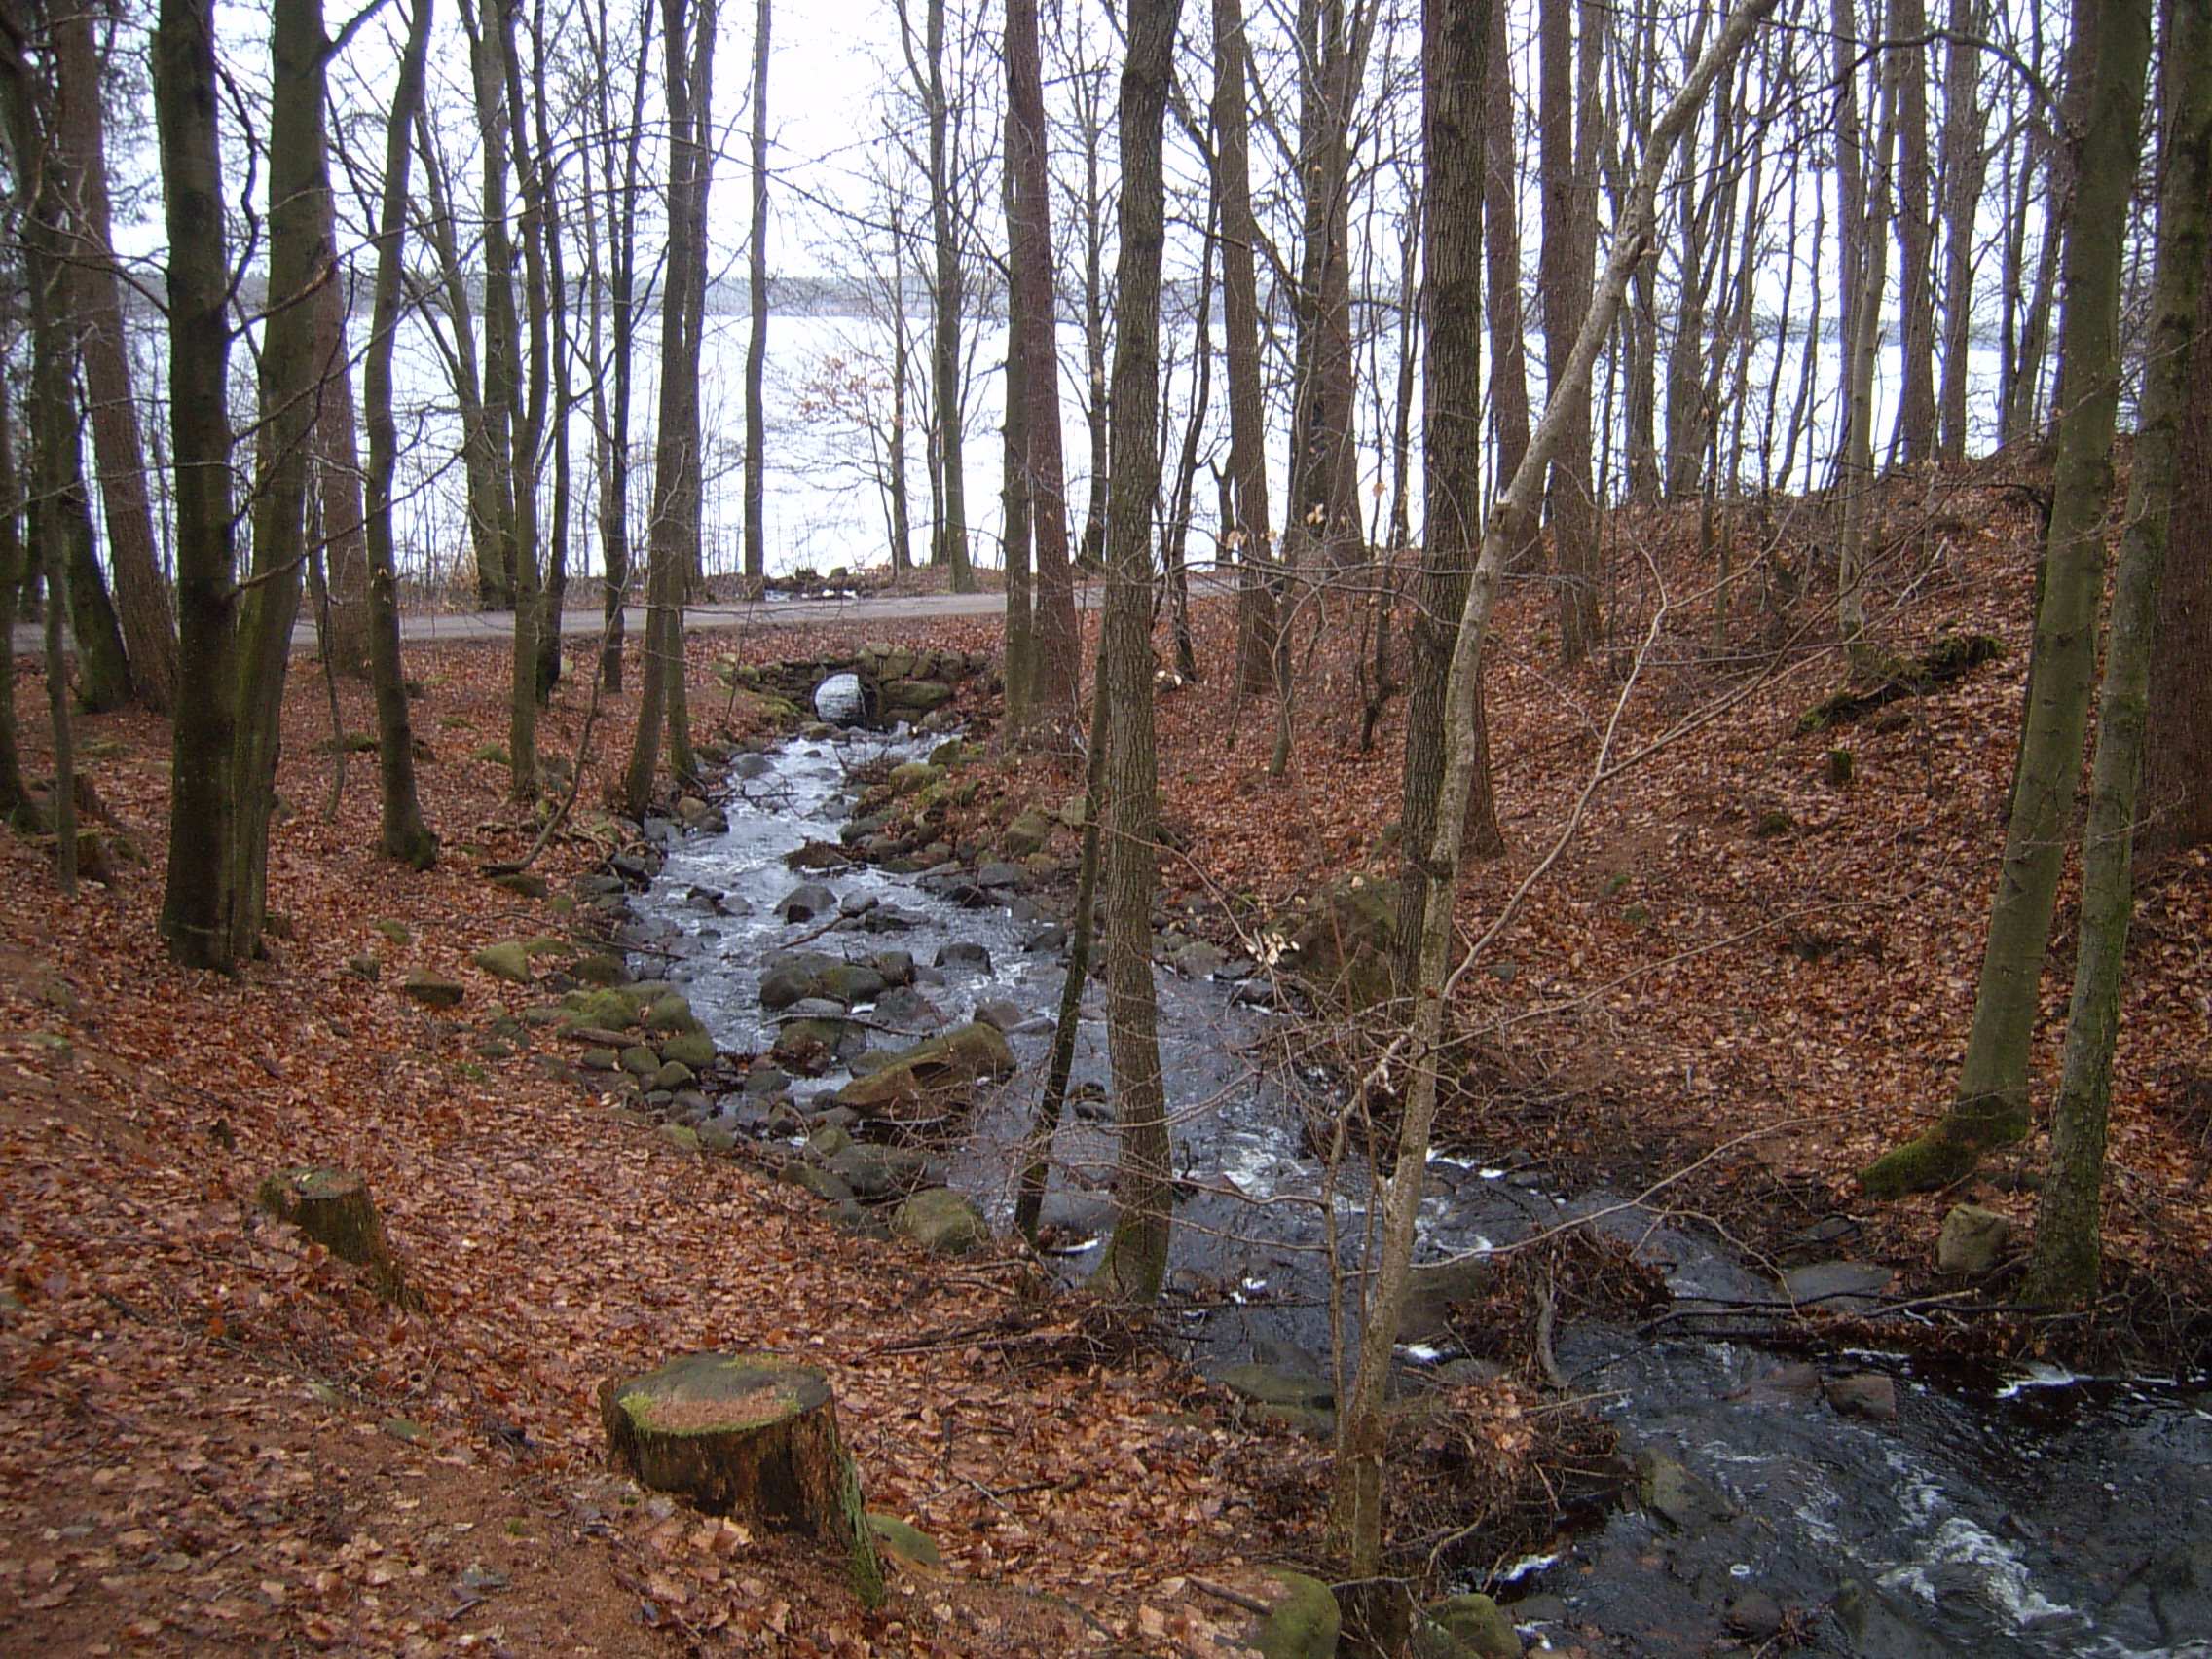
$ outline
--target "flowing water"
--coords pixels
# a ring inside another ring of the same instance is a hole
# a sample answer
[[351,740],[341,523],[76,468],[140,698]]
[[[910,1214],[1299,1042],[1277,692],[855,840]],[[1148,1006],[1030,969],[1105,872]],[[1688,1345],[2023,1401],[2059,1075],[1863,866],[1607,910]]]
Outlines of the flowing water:
[[[1791,1610],[1809,1651],[1874,1656],[1959,1654],[2212,1656],[2212,1396],[2201,1381],[2083,1380],[2056,1373],[1937,1378],[1885,1353],[1826,1354],[1809,1369],[1747,1341],[1700,1337],[1701,1312],[1751,1324],[1781,1292],[1716,1238],[1599,1194],[1549,1195],[1498,1148],[1433,1161],[1421,1231],[1422,1260],[1476,1256],[1563,1219],[1586,1214],[1663,1272],[1682,1316],[1642,1332],[1588,1323],[1559,1333],[1558,1362],[1632,1448],[1666,1456],[1687,1472],[1692,1498],[1678,1524],[1626,1505],[1489,1581],[1539,1647],[1567,1621],[1629,1653],[1687,1655],[1761,1644],[1773,1611]],[[1012,1212],[1009,1170],[1039,1084],[1062,977],[1058,950],[1030,904],[1010,889],[979,905],[953,903],[945,883],[853,863],[793,872],[785,858],[809,843],[835,843],[857,792],[850,773],[870,757],[913,758],[923,740],[847,731],[740,759],[722,833],[681,835],[663,825],[666,866],[633,905],[641,965],[679,983],[724,1050],[765,1051],[776,1026],[757,1002],[763,962],[794,944],[861,959],[890,947],[910,952],[936,1022],[907,1003],[870,1036],[893,1047],[994,1002],[1023,1071],[977,1109],[947,1158],[946,1173],[1003,1228]],[[1176,1325],[1196,1363],[1214,1371],[1253,1359],[1325,1373],[1328,1218],[1344,1263],[1358,1261],[1370,1181],[1356,1164],[1329,1174],[1307,1151],[1303,1121],[1324,1080],[1300,1075],[1282,1040],[1288,1024],[1235,979],[1159,974],[1161,1042],[1179,1179],[1172,1277]],[[1071,1113],[1058,1133],[1046,1217],[1071,1278],[1095,1260],[1109,1222],[1114,1140],[1103,1104],[1109,1080],[1099,989],[1086,987]],[[1889,1375],[1898,1409],[1886,1421],[1844,1415],[1822,1398],[1822,1375]],[[802,880],[830,888],[838,913],[787,924],[776,906]],[[1446,1346],[1402,1347],[1407,1381],[1454,1356]],[[989,960],[932,967],[948,945],[980,945]],[[800,1107],[845,1081],[835,1072],[793,1088]]]

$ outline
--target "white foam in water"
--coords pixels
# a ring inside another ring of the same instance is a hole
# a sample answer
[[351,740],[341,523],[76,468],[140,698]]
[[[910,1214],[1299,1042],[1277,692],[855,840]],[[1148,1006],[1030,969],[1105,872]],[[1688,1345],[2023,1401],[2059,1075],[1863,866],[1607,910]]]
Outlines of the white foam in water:
[[1494,1581],[1499,1586],[1511,1585],[1526,1577],[1542,1572],[1557,1565],[1563,1559],[1558,1553],[1526,1555],[1498,1574]]
[[1938,1599],[1926,1574],[1927,1567],[1957,1566],[1974,1569],[1982,1580],[1989,1604],[2018,1625],[2075,1612],[2072,1607],[2049,1601],[2035,1588],[2027,1566],[2014,1551],[1967,1517],[1954,1515],[1942,1521],[1922,1562],[1899,1567],[1883,1575],[1884,1586],[1908,1588],[1931,1604]]
[[2067,1387],[2087,1380],[2060,1366],[2041,1361],[2030,1363],[2019,1373],[2009,1379],[1998,1390],[1997,1399],[2011,1399],[2032,1390]]
[[1424,1343],[1398,1345],[1396,1351],[1417,1364],[1429,1365],[1436,1363],[1443,1357],[1443,1350]]

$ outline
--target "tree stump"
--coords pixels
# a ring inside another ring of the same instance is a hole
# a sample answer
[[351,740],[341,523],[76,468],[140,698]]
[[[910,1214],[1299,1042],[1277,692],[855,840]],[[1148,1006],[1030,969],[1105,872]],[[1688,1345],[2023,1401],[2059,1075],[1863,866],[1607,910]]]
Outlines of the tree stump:
[[403,1272],[387,1245],[378,1214],[363,1178],[351,1172],[322,1167],[296,1167],[277,1172],[262,1181],[256,1195],[257,1205],[323,1245],[334,1256],[364,1269],[380,1295],[401,1307],[416,1308],[420,1302],[406,1285]]
[[705,1352],[679,1357],[651,1373],[603,1382],[599,1397],[612,1461],[647,1488],[678,1494],[712,1516],[739,1514],[826,1540],[845,1554],[858,1595],[871,1608],[883,1602],[883,1579],[855,1467],[839,1437],[832,1391],[823,1372],[777,1354]]

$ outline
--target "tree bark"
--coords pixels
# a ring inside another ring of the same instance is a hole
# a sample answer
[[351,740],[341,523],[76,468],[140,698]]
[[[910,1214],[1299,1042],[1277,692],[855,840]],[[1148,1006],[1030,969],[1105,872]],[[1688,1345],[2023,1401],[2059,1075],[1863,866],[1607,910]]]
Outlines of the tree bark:
[[348,327],[350,299],[347,275],[341,270],[316,292],[315,356],[321,368],[312,467],[317,496],[323,503],[324,556],[332,621],[326,645],[334,669],[357,677],[369,670],[368,572],[364,535],[363,475],[357,448],[358,425],[352,391]]
[[938,418],[941,512],[935,560],[946,567],[953,592],[972,592],[974,585],[966,517],[964,422],[960,353],[964,297],[951,172],[949,99],[944,77],[946,0],[925,0],[929,175],[935,280],[932,348],[933,392]]
[[230,292],[212,0],[161,0],[152,52],[156,119],[168,243],[167,276],[171,451],[174,472],[179,639],[177,713],[174,719],[168,854],[160,930],[173,959],[189,967],[230,968],[230,848],[237,832],[228,774],[235,744],[237,677],[234,633],[235,523],[231,483],[234,440],[227,401],[230,325],[226,313]]
[[385,856],[420,870],[435,863],[437,843],[421,810],[414,765],[411,715],[405,689],[392,525],[392,490],[397,449],[392,404],[392,364],[400,307],[411,152],[408,134],[423,100],[434,0],[413,0],[407,36],[387,122],[383,195],[379,212],[370,339],[363,370],[368,463],[365,520],[370,673],[378,719],[381,803],[380,848]]
[[[1385,1392],[1408,1286],[1434,1113],[1447,1000],[1469,961],[1449,973],[1459,853],[1477,755],[1460,734],[1472,731],[1481,647],[1509,551],[1506,534],[1508,503],[1532,506],[1601,348],[1609,336],[1635,264],[1649,253],[1657,187],[1677,142],[1714,81],[1778,0],[1747,0],[1729,18],[1652,129],[1635,186],[1626,197],[1607,265],[1585,309],[1583,325],[1563,360],[1523,463],[1490,510],[1459,622],[1447,688],[1447,756],[1436,824],[1422,877],[1429,885],[1410,1033],[1411,1082],[1403,1108],[1392,1172],[1382,1190],[1382,1254],[1372,1276],[1351,1396],[1341,1406],[1327,1537],[1330,1554],[1353,1576],[1372,1576],[1381,1568]],[[1431,0],[1426,29],[1442,27],[1436,11],[1457,0]]]
[[753,66],[753,103],[751,135],[752,192],[749,256],[749,333],[745,366],[744,571],[747,582],[756,590],[765,582],[764,472],[765,453],[764,372],[766,358],[768,312],[766,240],[768,218],[767,122],[768,76],[773,0],[756,0]]
[[146,463],[112,244],[110,201],[93,12],[84,6],[65,3],[49,11],[58,95],[59,153],[65,175],[71,232],[69,278],[100,485],[110,560],[132,688],[141,702],[159,713],[174,707],[177,631],[160,568],[146,480]]
[[[1519,223],[1518,135],[1515,118],[1511,56],[1507,42],[1507,7],[1491,4],[1487,54],[1484,219],[1488,267],[1487,306],[1491,342],[1491,397],[1495,420],[1496,475],[1509,479],[1517,469],[1530,438]],[[1531,511],[1511,529],[1513,569],[1526,570],[1541,557],[1538,517]]]
[[1009,106],[1007,118],[1007,163],[1003,170],[1003,206],[1009,227],[1008,343],[1005,365],[1002,461],[1002,558],[1005,593],[1002,668],[1004,719],[1009,733],[1021,733],[1032,719],[1035,634],[1031,574],[1033,537],[1029,429],[1028,359],[1024,338],[1027,296],[1014,274],[1022,254],[1016,197],[1018,187],[1013,157],[1017,144],[1012,87],[1013,30],[1019,0],[1008,7]]
[[[1423,29],[1424,258],[1428,345],[1424,358],[1424,543],[1414,623],[1400,817],[1403,865],[1396,944],[1396,977],[1401,986],[1413,985],[1429,886],[1419,864],[1432,842],[1446,753],[1445,698],[1457,628],[1480,541],[1482,451],[1480,363],[1488,68],[1496,0],[1458,0],[1430,6]],[[1486,857],[1503,851],[1488,779],[1487,744],[1478,690],[1473,744],[1482,755],[1472,773],[1465,851]]]
[[1890,28],[1893,39],[1906,44],[1891,48],[1898,108],[1898,181],[1897,223],[1899,242],[1901,383],[1898,428],[1901,461],[1909,467],[1934,458],[1936,449],[1937,412],[1935,368],[1935,233],[1932,218],[1926,35],[1928,27],[1926,0],[1892,0]]
[[1260,231],[1252,205],[1247,101],[1248,46],[1241,0],[1212,0],[1215,69],[1212,109],[1217,173],[1215,188],[1221,203],[1223,296],[1230,431],[1223,535],[1237,560],[1238,679],[1244,692],[1263,692],[1272,683],[1276,613],[1270,551],[1272,535],[1269,504],[1256,252]]
[[2104,536],[2111,497],[2113,429],[2118,399],[2121,238],[2113,234],[2132,192],[2150,31],[2150,0],[2076,0],[2075,24],[2094,62],[2065,259],[2067,280],[2060,342],[2066,393],[2059,420],[2053,499],[2023,737],[2000,880],[1991,914],[1972,1030],[1954,1102],[1935,1127],[1878,1160],[1861,1178],[1869,1195],[1887,1197],[1948,1185],[1971,1170],[1986,1148],[2020,1140],[2029,1129],[2028,1074],[2045,960],[2083,747],[2095,669],[2097,613],[2104,578]]
[[1941,145],[1944,248],[1942,281],[1943,339],[1939,399],[1939,456],[1954,464],[1965,460],[1969,428],[1968,390],[1971,369],[1975,220],[1986,177],[1985,112],[1978,93],[1979,51],[1972,43],[1984,29],[1983,0],[1951,0],[1949,15],[1952,37],[1945,58],[1945,109]]
[[1123,172],[1112,401],[1112,493],[1107,529],[1108,583],[1102,642],[1107,756],[1102,831],[1109,1044],[1121,1138],[1115,1226],[1094,1277],[1099,1289],[1134,1301],[1154,1301],[1164,1280],[1170,1229],[1169,1137],[1158,1042],[1150,918],[1154,895],[1157,785],[1150,645],[1153,510],[1161,472],[1157,422],[1161,271],[1164,248],[1163,122],[1180,0],[1128,0],[1128,47],[1121,84],[1119,119]]
[[1014,177],[1014,215],[1010,223],[1010,281],[1020,293],[1018,314],[1025,412],[1023,425],[1027,496],[1035,572],[1030,698],[1033,715],[1062,720],[1074,718],[1081,653],[1070,563],[1057,342],[1058,310],[1051,230],[1048,144],[1036,0],[1010,0],[1007,9],[1009,162]]
[[2120,551],[2105,659],[2088,813],[2083,832],[2079,943],[2052,1132],[2049,1173],[2042,1189],[2033,1250],[2020,1297],[2034,1307],[2082,1307],[2095,1298],[2101,1276],[2102,1191],[2112,1069],[2134,889],[2132,860],[2160,586],[2207,252],[2207,195],[2212,177],[2212,5],[2205,0],[2173,0],[2163,56],[2164,155],[2159,188],[2157,265],[2126,527]]
[[[1539,147],[1544,233],[1539,252],[1539,279],[1549,385],[1566,385],[1563,372],[1588,308],[1595,213],[1584,169],[1588,155],[1578,159],[1575,133],[1576,91],[1573,0],[1539,0]],[[1590,410],[1587,387],[1561,410],[1563,424],[1547,495],[1547,514],[1553,535],[1562,663],[1570,667],[1585,659],[1597,636],[1597,521],[1590,475]],[[1596,87],[1585,81],[1579,92],[1594,101]],[[1584,16],[1586,36],[1595,19]]]

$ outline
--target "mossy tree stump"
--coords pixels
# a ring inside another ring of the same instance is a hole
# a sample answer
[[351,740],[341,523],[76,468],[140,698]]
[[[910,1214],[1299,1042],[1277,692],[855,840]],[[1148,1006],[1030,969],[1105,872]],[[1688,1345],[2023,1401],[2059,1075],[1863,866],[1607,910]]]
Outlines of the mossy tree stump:
[[823,1372],[777,1354],[706,1352],[682,1356],[641,1376],[610,1380],[600,1387],[601,1408],[613,1463],[647,1488],[680,1495],[707,1514],[744,1516],[823,1539],[846,1555],[856,1591],[871,1608],[884,1600],[883,1578],[853,1461],[842,1447],[831,1389]]
[[420,1302],[406,1284],[401,1268],[390,1251],[364,1178],[355,1173],[324,1167],[304,1166],[285,1169],[264,1179],[256,1193],[258,1206],[299,1230],[340,1259],[365,1269],[379,1294],[401,1307],[415,1308]]

